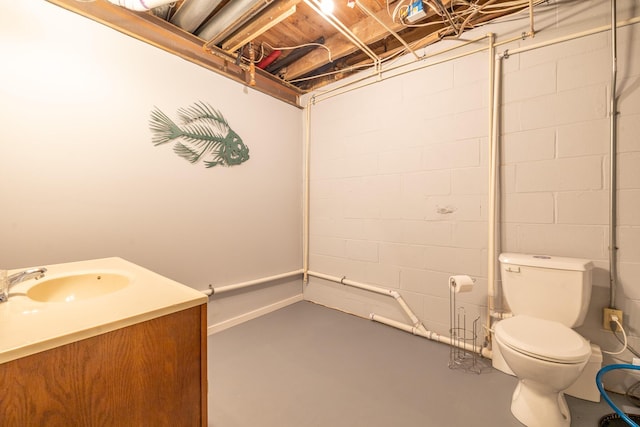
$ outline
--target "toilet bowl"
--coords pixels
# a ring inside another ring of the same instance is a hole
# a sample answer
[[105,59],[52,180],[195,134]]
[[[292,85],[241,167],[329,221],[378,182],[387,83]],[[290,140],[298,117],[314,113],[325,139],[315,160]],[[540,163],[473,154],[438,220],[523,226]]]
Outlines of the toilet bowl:
[[519,315],[497,322],[495,329],[495,340],[506,363],[518,378],[519,382],[512,396],[511,411],[518,420],[529,427],[569,427],[571,422],[569,410],[562,392],[577,380],[588,361],[591,354],[591,347],[588,341],[570,328],[558,322],[525,315]]

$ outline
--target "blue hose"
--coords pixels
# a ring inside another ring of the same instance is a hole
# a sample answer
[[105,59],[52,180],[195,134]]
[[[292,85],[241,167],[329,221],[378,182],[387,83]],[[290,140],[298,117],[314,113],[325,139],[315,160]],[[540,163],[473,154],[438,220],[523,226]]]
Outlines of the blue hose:
[[599,370],[596,376],[596,383],[599,391],[607,403],[629,426],[636,427],[640,427],[639,425],[629,418],[629,416],[622,411],[614,404],[605,391],[603,386],[601,377],[606,373],[612,370],[625,369],[640,370],[640,365],[622,364],[612,364],[604,367]]

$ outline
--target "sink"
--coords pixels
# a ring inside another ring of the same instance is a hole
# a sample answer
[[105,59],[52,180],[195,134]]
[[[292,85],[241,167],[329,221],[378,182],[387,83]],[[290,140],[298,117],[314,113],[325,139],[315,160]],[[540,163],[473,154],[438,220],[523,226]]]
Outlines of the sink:
[[113,273],[105,273],[97,272],[93,273],[74,274],[42,280],[27,291],[27,296],[35,301],[46,302],[68,302],[85,300],[109,294],[124,288],[130,284],[131,280],[129,276],[123,274]]

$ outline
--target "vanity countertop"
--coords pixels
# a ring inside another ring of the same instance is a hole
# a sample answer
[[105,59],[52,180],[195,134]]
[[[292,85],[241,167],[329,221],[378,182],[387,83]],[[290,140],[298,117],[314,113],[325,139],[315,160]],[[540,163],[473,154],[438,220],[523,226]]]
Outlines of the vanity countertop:
[[[207,303],[208,297],[203,293],[120,258],[115,257],[45,266],[47,270],[45,277],[39,280],[30,279],[11,287],[8,301],[0,304],[0,363],[6,362],[101,334]],[[26,296],[29,289],[48,279],[79,274],[118,274],[127,276],[129,284],[123,288],[101,296],[67,302],[38,302]],[[8,272],[13,274],[23,269]]]

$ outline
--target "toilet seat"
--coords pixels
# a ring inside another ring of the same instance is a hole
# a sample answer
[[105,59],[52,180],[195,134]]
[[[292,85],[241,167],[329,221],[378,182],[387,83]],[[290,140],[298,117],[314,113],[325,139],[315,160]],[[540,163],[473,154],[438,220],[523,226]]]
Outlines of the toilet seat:
[[513,317],[499,321],[495,328],[495,337],[504,345],[518,352],[534,358],[550,362],[567,364],[582,363],[589,359],[591,352],[591,347],[588,341],[571,329],[561,323],[544,319],[540,319],[525,315],[518,315]]

